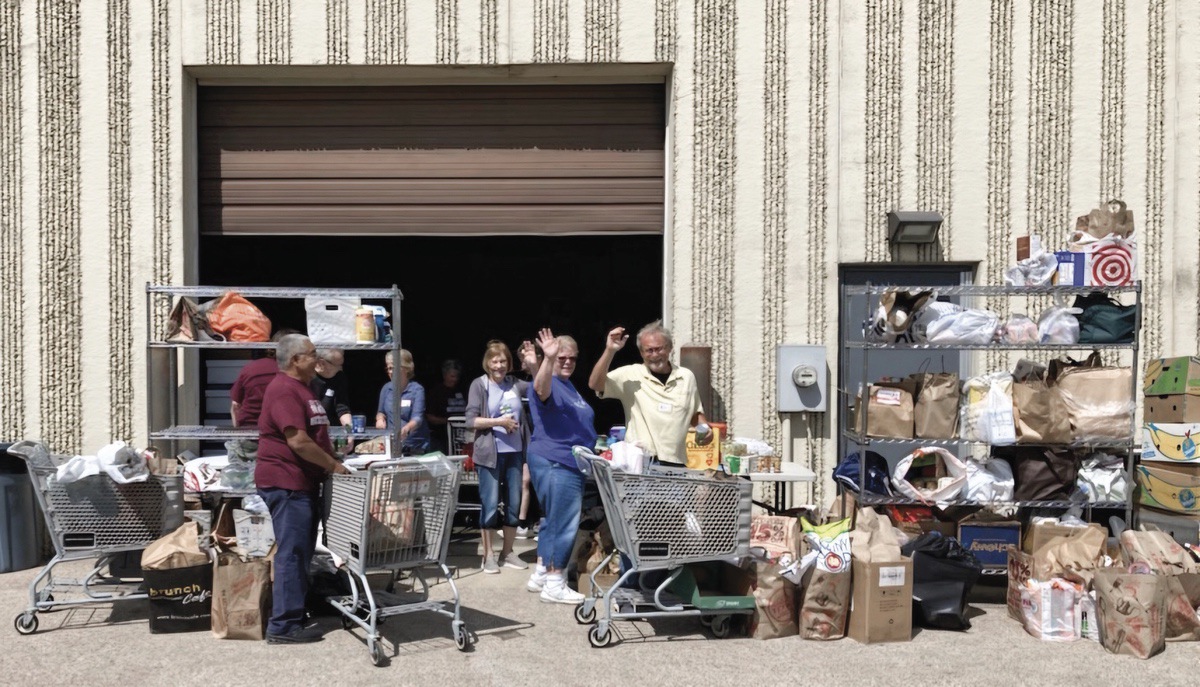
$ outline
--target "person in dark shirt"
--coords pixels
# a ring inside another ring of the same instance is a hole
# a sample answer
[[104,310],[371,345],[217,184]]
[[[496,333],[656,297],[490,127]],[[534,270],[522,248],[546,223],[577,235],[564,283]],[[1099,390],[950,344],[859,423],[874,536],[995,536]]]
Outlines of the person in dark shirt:
[[456,360],[445,360],[441,367],[441,382],[430,385],[426,393],[426,420],[429,425],[433,445],[446,453],[450,453],[449,440],[447,429],[448,418],[465,415],[467,404],[467,396],[461,384],[462,376],[462,365]]
[[276,543],[271,615],[267,630],[268,642],[274,644],[308,643],[322,639],[321,631],[304,625],[309,566],[315,549],[320,485],[329,473],[346,474],[350,471],[334,458],[328,430],[329,421],[322,405],[313,395],[308,385],[316,373],[317,351],[307,336],[292,333],[279,339],[276,358],[281,369],[266,388],[258,422],[259,448],[255,471],[258,493],[270,510]]
[[331,421],[335,419],[341,427],[349,427],[352,422],[351,408],[348,404],[349,397],[347,376],[344,372],[344,351],[336,348],[322,348],[317,350],[316,372],[310,385],[314,394],[320,401]]
[[[276,352],[272,348],[261,352],[263,356],[252,360],[243,367],[230,390],[231,402],[231,415],[234,427],[255,428],[261,408],[263,395],[267,386],[280,370],[275,358]],[[299,333],[293,329],[284,328],[277,331],[271,340],[276,343],[285,335]]]

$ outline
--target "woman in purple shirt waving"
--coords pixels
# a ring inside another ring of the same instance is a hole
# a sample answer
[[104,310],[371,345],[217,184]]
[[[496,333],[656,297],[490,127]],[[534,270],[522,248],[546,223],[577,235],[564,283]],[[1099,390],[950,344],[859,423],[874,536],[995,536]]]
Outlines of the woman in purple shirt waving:
[[529,590],[540,590],[540,599],[546,603],[580,604],[585,597],[567,586],[564,575],[578,530],[585,477],[576,465],[572,450],[575,445],[590,446],[595,436],[593,411],[569,380],[578,363],[578,346],[573,338],[566,336],[555,337],[549,328],[539,331],[538,343],[545,355],[527,392],[534,429],[527,451],[527,459],[536,492],[543,508],[545,523],[539,533],[538,552],[541,563],[528,582]]

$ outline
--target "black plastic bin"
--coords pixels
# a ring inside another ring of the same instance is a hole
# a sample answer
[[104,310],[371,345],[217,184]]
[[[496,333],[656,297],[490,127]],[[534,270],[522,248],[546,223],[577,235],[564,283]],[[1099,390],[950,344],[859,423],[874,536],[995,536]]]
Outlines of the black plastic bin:
[[12,443],[0,443],[0,573],[37,567],[43,563],[43,551],[45,536],[44,519],[37,502],[33,484],[25,463],[22,459],[7,452]]

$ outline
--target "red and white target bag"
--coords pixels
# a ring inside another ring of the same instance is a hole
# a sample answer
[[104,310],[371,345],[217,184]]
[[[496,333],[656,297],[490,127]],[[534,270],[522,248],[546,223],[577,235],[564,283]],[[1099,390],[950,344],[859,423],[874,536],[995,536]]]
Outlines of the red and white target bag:
[[1084,253],[1086,257],[1086,266],[1083,285],[1092,286],[1122,286],[1132,284],[1136,279],[1136,260],[1137,254],[1136,241],[1133,236],[1125,237],[1110,235],[1101,239],[1093,239],[1087,234],[1078,234],[1073,238],[1078,242],[1071,245],[1071,250]]

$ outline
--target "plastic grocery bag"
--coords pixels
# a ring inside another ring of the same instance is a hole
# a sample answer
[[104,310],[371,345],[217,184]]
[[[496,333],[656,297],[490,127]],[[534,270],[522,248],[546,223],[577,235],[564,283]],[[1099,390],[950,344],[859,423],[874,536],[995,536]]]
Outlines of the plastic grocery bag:
[[1038,330],[1041,344],[1075,344],[1079,342],[1080,328],[1077,316],[1083,311],[1079,308],[1067,307],[1060,304],[1051,307],[1044,311],[1038,322]]
[[1078,472],[1077,483],[1087,494],[1089,502],[1121,502],[1126,501],[1130,486],[1130,478],[1124,467],[1124,460],[1120,457],[1098,452],[1084,459]]
[[1046,286],[1050,284],[1059,264],[1057,258],[1053,253],[1042,251],[1026,259],[1019,261],[1015,266],[1008,269],[1005,274],[1005,284],[1012,286]]
[[[956,498],[967,483],[967,467],[956,455],[941,447],[923,447],[917,449],[900,460],[893,472],[892,483],[896,491],[909,498],[928,503]],[[933,474],[919,480],[909,473],[914,464],[919,470],[923,463],[932,467]]]
[[1081,586],[1061,578],[1053,578],[1048,581],[1029,580],[1024,583],[1021,590],[1022,622],[1025,630],[1031,635],[1044,641],[1070,642],[1079,638],[1076,622],[1076,608],[1083,591]]
[[960,420],[960,435],[964,439],[998,445],[1010,445],[1016,443],[1016,434],[1012,392],[1013,380],[1012,375],[1006,372],[997,372],[968,379],[964,384]]
[[967,473],[967,482],[964,492],[964,497],[969,500],[982,503],[998,501],[1008,501],[1013,499],[1015,482],[1012,468],[1007,461],[994,458],[983,463],[969,460],[965,462]]
[[999,317],[995,313],[978,309],[965,309],[960,312],[940,317],[929,324],[925,331],[926,339],[929,343],[942,344],[955,344],[976,345],[987,344],[994,341],[1000,325]]

